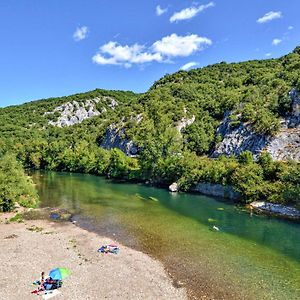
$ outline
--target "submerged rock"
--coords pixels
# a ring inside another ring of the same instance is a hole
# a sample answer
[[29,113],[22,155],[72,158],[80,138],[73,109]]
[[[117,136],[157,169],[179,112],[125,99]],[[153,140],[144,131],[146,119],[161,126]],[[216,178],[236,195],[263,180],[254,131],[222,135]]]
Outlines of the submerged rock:
[[72,216],[73,215],[66,211],[55,211],[50,214],[50,219],[60,221],[58,220],[63,221],[70,221]]
[[29,220],[45,219],[49,219],[53,221],[70,221],[72,216],[72,213],[65,209],[55,208],[45,207],[47,208],[40,208],[28,210],[25,212],[23,214],[24,219]]
[[261,201],[255,201],[251,203],[250,204],[250,208],[257,212],[264,213],[284,218],[289,219],[296,220],[300,221],[300,211],[295,208],[286,206],[279,204],[275,204],[267,202]]

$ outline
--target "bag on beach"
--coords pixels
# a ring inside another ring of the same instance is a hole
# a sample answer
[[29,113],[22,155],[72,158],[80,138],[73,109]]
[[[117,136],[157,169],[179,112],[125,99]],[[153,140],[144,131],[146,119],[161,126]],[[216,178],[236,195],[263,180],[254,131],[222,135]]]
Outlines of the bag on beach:
[[98,250],[99,253],[109,253],[118,254],[120,250],[118,246],[111,244],[107,245],[105,245],[101,246]]

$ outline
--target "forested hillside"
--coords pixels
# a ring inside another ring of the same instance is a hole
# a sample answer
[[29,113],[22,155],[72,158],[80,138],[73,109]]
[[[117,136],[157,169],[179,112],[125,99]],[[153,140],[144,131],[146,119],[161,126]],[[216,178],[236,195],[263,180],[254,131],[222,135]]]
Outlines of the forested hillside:
[[[187,190],[197,182],[208,182],[233,185],[235,189],[242,193],[244,202],[259,199],[300,205],[300,168],[297,162],[288,162],[272,161],[270,155],[264,151],[254,160],[251,152],[243,152],[237,157],[220,157],[216,159],[208,158],[223,138],[216,130],[223,120],[225,114],[229,115],[232,129],[246,123],[256,135],[271,137],[280,131],[282,120],[292,113],[292,100],[289,93],[293,90],[300,91],[300,48],[298,47],[291,53],[278,59],[245,62],[228,64],[224,62],[203,68],[189,71],[180,71],[171,75],[167,75],[155,82],[148,92],[138,95],[131,92],[96,90],[91,92],[64,97],[36,101],[25,104],[0,109],[0,156],[12,151],[27,168],[91,173],[116,178],[141,181],[149,180],[156,184],[167,185],[175,181],[179,183],[182,190]],[[118,139],[127,139],[139,149],[137,157],[128,157],[118,149],[105,150],[100,147],[109,134],[109,128],[119,128]],[[72,123],[65,122],[73,111],[77,119]]]

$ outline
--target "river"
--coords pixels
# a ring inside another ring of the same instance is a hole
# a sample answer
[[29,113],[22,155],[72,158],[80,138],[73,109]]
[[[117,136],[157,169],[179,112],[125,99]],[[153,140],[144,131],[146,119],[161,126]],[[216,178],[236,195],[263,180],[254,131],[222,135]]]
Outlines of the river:
[[[81,227],[115,239],[121,243],[140,250],[161,261],[174,280],[174,285],[187,287],[191,297],[196,299],[207,295],[207,299],[300,299],[300,225],[295,223],[262,216],[250,216],[249,212],[224,201],[200,195],[186,194],[172,194],[165,190],[138,184],[115,183],[100,177],[90,175],[48,172],[36,172],[32,174],[41,199],[41,207],[47,206],[67,208],[75,213],[75,219]],[[219,227],[219,231],[214,230],[213,226]]]

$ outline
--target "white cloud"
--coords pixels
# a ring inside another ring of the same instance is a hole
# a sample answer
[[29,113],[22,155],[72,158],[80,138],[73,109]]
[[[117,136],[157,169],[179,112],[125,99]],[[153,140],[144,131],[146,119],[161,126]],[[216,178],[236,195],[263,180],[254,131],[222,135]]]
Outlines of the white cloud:
[[273,54],[269,53],[266,53],[265,56],[267,57],[269,57]]
[[176,12],[171,16],[170,21],[171,23],[180,21],[190,19],[194,17],[199,13],[208,8],[211,7],[215,6],[214,2],[210,2],[207,4],[198,6],[194,6],[186,8],[178,12]]
[[80,41],[86,38],[88,33],[88,27],[84,26],[80,27],[78,27],[74,33],[73,35],[73,39],[76,41]]
[[276,46],[278,45],[283,41],[281,39],[275,38],[274,40],[273,38],[272,45]]
[[188,56],[197,51],[203,50],[204,47],[212,44],[211,40],[205,37],[201,37],[196,34],[193,34],[185,36],[177,36],[177,34],[172,34],[169,36],[167,36],[156,42],[152,46],[155,52],[159,53],[162,55],[170,57],[183,56],[183,57]]
[[92,60],[96,63],[102,65],[119,65],[128,68],[132,66],[132,64],[138,64],[140,65],[145,63],[156,62],[163,63],[170,62],[170,58],[181,57],[185,57],[204,49],[204,47],[213,44],[210,39],[193,34],[185,36],[178,36],[175,34],[164,37],[160,40],[153,43],[153,45],[147,48],[145,46],[137,44],[123,46],[116,42],[111,41],[101,46],[98,52],[93,56]]
[[161,5],[157,5],[156,8],[156,15],[159,16],[160,16],[167,12],[168,8],[163,8],[159,6]]
[[93,61],[98,64],[103,65],[121,65],[127,68],[131,67],[132,64],[141,64],[154,61],[161,62],[163,57],[158,53],[154,53],[144,52],[144,46],[137,44],[130,46],[127,45],[123,46],[115,42],[110,41],[110,42],[100,47],[100,52],[93,56]]
[[271,11],[267,13],[262,17],[257,20],[257,23],[261,23],[260,24],[264,23],[269,22],[275,19],[282,18],[282,12],[278,11],[278,12]]
[[196,62],[190,62],[184,65],[179,69],[184,70],[186,70],[184,71],[188,70],[193,67],[197,66],[199,64]]
[[288,29],[289,30],[293,30],[295,28],[293,26],[289,26]]

